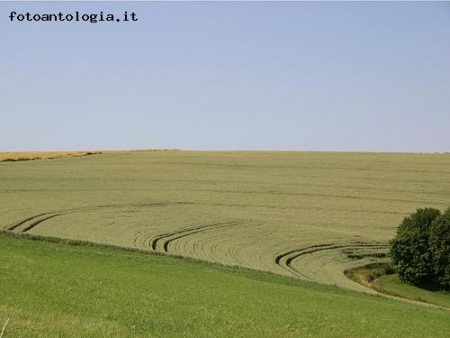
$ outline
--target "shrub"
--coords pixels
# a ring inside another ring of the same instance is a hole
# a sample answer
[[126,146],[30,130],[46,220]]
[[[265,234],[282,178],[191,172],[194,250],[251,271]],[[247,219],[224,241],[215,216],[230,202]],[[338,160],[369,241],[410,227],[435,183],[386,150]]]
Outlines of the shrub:
[[396,271],[393,265],[391,264],[387,264],[384,268],[384,274],[387,275],[391,275],[396,273]]

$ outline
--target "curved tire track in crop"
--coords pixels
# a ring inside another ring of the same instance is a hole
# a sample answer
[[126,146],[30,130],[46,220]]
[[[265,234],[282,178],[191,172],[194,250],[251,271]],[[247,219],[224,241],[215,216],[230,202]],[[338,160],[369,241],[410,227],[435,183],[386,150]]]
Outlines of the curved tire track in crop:
[[[232,227],[240,225],[243,223],[242,221],[234,220],[233,221],[214,223],[205,225],[186,228],[171,232],[163,233],[153,237],[149,242],[149,245],[152,250],[155,251],[169,252],[169,245],[173,242],[185,237],[207,231],[212,231],[218,229]],[[158,248],[162,248],[159,251]]]
[[[354,242],[352,243],[335,243],[314,245],[298,249],[291,250],[280,254],[275,257],[275,264],[296,277],[310,281],[334,284],[340,287],[355,289],[356,287],[353,282],[347,279],[344,274],[345,266],[356,265],[361,265],[361,259],[371,257],[384,256],[389,244],[376,242],[371,243],[363,242]],[[370,250],[368,252],[362,252],[356,255],[353,250],[360,251]]]
[[60,210],[45,213],[41,213],[15,222],[4,228],[9,231],[22,232],[27,232],[43,222],[52,218],[53,218],[79,212],[92,211],[103,209],[114,209],[132,207],[136,208],[155,207],[161,207],[175,205],[192,204],[187,202],[165,202],[161,203],[152,203],[130,204],[119,204],[103,205],[88,207],[84,207]]
[[15,229],[28,222],[31,221],[35,220],[36,218],[43,217],[54,214],[55,213],[42,213],[40,214],[26,218],[22,220],[20,220],[6,227],[5,229],[9,231],[14,231]]
[[234,266],[241,266],[258,268],[258,265],[252,265],[251,262],[255,260],[255,253],[252,249],[250,254],[247,253],[241,254],[240,250],[247,248],[252,248],[255,242],[255,238],[248,234],[256,234],[255,229],[262,226],[259,222],[247,219],[243,219],[235,223],[214,228],[209,231],[192,233],[180,239],[171,242],[168,249],[172,253],[181,254],[181,255],[211,262]]
[[32,229],[36,226],[45,221],[52,218],[68,214],[76,211],[70,210],[68,211],[58,211],[43,213],[20,220],[6,227],[6,230],[18,232],[27,232]]

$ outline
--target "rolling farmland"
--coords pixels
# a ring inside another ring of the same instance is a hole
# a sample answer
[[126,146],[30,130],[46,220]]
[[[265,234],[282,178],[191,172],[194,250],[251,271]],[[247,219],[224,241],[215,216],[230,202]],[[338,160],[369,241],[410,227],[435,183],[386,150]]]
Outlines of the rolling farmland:
[[71,337],[295,337],[447,337],[450,329],[449,311],[440,309],[410,304],[380,297],[350,291],[323,284],[314,283],[238,268],[225,268],[197,261],[149,254],[116,248],[85,245],[70,245],[17,238],[0,233],[0,327],[10,318],[2,338]]
[[172,254],[228,265],[245,267],[356,290],[365,289],[344,276],[343,270],[370,262],[382,260],[387,251],[387,242],[393,237],[396,227],[406,215],[421,207],[447,208],[450,204],[450,154],[327,153],[289,152],[230,152],[132,151],[128,152],[110,152],[84,157],[0,163],[0,228],[15,232],[83,240]]

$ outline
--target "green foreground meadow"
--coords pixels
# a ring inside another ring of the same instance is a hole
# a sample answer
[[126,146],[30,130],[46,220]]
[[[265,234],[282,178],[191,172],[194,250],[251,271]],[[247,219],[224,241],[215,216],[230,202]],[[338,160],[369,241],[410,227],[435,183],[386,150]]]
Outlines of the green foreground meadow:
[[409,304],[325,285],[238,268],[228,268],[200,262],[115,248],[81,245],[77,246],[12,237],[3,233],[0,238],[0,320],[2,324],[10,317],[3,338],[16,337],[294,337],[447,337],[450,330],[450,311]]

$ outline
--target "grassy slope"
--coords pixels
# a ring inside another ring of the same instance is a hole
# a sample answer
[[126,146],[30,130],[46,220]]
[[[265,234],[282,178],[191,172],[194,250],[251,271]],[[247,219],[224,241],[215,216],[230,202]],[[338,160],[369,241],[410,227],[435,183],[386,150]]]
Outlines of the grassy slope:
[[[5,228],[22,219],[43,213],[58,211],[28,232],[36,234],[65,237],[149,249],[153,237],[185,228],[206,227],[202,232],[191,231],[183,236],[171,236],[167,249],[171,252],[210,261],[292,275],[289,271],[275,264],[276,255],[318,244],[345,244],[357,242],[385,242],[394,236],[395,229],[404,217],[420,207],[429,206],[443,209],[450,204],[450,156],[445,154],[304,153],[298,152],[144,152],[107,153],[96,156],[41,161],[0,163],[0,228]],[[347,260],[340,248],[301,256],[292,261],[292,266],[306,275],[307,279],[347,286],[353,286],[340,272],[360,262]],[[212,229],[207,227],[215,224],[226,224]],[[157,251],[163,251],[163,245],[158,244]],[[26,227],[19,227],[14,231],[23,231]]]
[[450,293],[443,291],[431,291],[412,286],[404,283],[399,280],[398,275],[385,275],[376,280],[377,288],[383,292],[394,295],[409,299],[430,303],[446,307],[450,309]]
[[382,293],[420,302],[433,304],[450,309],[450,292],[442,291],[432,291],[423,289],[401,282],[397,274],[386,274],[386,265],[381,264],[377,264],[374,266],[366,266],[349,270],[346,273],[351,279],[359,283],[370,287]]
[[216,337],[381,337],[447,337],[450,330],[450,312],[441,310],[415,306],[381,298],[342,290],[337,288],[248,271],[221,267],[168,257],[148,255],[119,249],[83,246],[73,246],[14,238],[0,234],[0,323],[10,316],[11,320],[3,337]]

